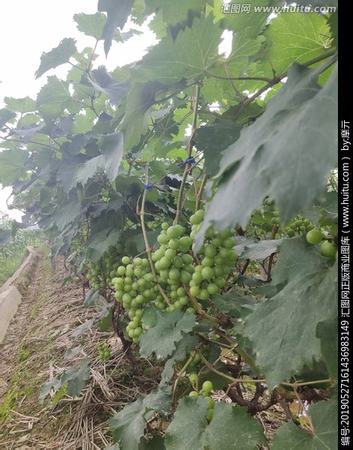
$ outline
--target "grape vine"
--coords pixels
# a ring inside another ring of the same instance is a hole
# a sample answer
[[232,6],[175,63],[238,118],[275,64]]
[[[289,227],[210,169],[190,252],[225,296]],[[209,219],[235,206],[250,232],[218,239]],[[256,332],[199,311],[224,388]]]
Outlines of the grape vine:
[[[97,14],[76,14],[78,29],[92,38],[92,47],[78,52],[74,40],[66,38],[54,49],[42,55],[37,78],[60,65],[69,64],[66,79],[51,74],[35,99],[5,98],[5,107],[0,110],[0,182],[13,188],[14,206],[25,211],[24,224],[38,224],[51,240],[53,257],[63,254],[91,291],[115,301],[113,321],[126,348],[160,368],[159,388],[116,412],[111,421],[112,436],[121,450],[215,450],[269,448],[297,448],[336,449],[336,392],[337,374],[335,342],[337,263],[337,185],[333,171],[336,165],[336,32],[333,15],[292,13],[224,14],[219,1],[123,0],[115,2],[99,1]],[[106,55],[115,41],[123,42],[136,34],[143,23],[155,33],[158,41],[140,61],[110,71],[95,64],[102,41]],[[271,437],[261,418],[264,412],[270,414],[276,407],[284,417]],[[225,29],[233,34],[232,49],[227,57],[218,50]],[[281,5],[283,1],[253,1],[249,5]],[[101,359],[109,359],[109,352],[101,348]],[[297,414],[292,407],[296,400],[301,406]],[[132,29],[127,33],[122,31],[127,22]]]

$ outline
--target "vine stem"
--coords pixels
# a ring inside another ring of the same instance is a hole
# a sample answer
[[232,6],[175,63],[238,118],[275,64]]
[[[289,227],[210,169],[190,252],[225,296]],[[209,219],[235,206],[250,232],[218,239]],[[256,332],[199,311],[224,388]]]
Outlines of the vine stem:
[[[147,192],[145,188],[142,196],[141,207],[139,213],[140,220],[145,247],[147,256],[152,274],[159,290],[164,299],[169,306],[171,303],[168,297],[159,283],[153,262],[151,252],[151,248],[149,244],[146,227],[144,218],[145,216],[145,204]],[[148,165],[146,168],[146,184],[148,184]]]
[[[190,139],[188,145],[188,158],[192,157],[193,141],[194,135],[197,128],[197,120],[198,108],[200,89],[200,85],[196,83],[195,90],[195,95],[193,105],[193,117],[191,133]],[[178,223],[181,212],[183,199],[183,195],[186,181],[188,173],[190,169],[191,164],[186,162],[185,166],[179,191],[178,196],[177,203],[176,216],[175,214],[174,224]]]
[[[268,89],[279,83],[284,78],[288,75],[288,71],[286,71],[275,77],[264,86],[257,91],[251,96],[246,98],[240,103],[242,107],[246,106],[254,101],[258,97]],[[302,64],[305,66],[310,66],[317,63],[322,61],[330,57],[335,55],[335,50],[333,50],[325,53]],[[333,63],[331,61],[330,65]]]
[[[239,378],[237,379],[218,370],[201,354],[201,359],[205,365],[209,370],[222,377],[232,382],[232,384],[241,383],[245,384],[256,383],[267,383],[267,379],[248,379],[250,380]],[[334,382],[332,379],[323,379],[321,380],[316,380],[305,382],[300,382],[290,383],[284,382],[278,384],[294,388],[303,386],[319,384],[326,384]]]
[[200,188],[196,196],[195,210],[197,211],[199,209],[203,194],[203,193],[206,183],[208,176],[207,178],[207,174],[205,174],[201,182]]
[[187,368],[191,363],[193,360],[195,356],[195,352],[193,350],[190,355],[183,367],[182,367],[178,373],[175,381],[173,387],[172,400],[174,404],[176,390],[181,377],[183,377]]
[[183,285],[184,288],[187,293],[190,300],[194,308],[199,315],[212,322],[218,324],[218,320],[214,317],[210,315],[205,311],[204,310],[194,297],[192,296],[186,286],[187,285]]

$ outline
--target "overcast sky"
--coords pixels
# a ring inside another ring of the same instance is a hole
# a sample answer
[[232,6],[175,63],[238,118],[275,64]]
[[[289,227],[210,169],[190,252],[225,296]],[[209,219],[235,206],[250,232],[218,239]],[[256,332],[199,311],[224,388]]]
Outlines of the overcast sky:
[[[77,39],[77,45],[79,49],[95,44],[93,39],[77,31],[76,25],[72,18],[74,14],[81,12],[93,13],[97,11],[97,0],[63,0],[59,1],[47,0],[0,0],[0,49],[1,53],[0,80],[0,108],[3,104],[3,97],[8,96],[19,98],[29,95],[33,97],[46,81],[46,76],[54,73],[63,74],[67,70],[65,66],[49,72],[38,80],[34,80],[34,73],[38,67],[42,51],[48,51],[57,46],[64,37],[72,37]],[[153,34],[145,27],[143,35],[134,37],[124,44],[114,43],[106,61],[104,54],[102,44],[97,48],[100,55],[98,63],[105,64],[110,69],[129,63],[142,57],[148,47],[155,42]],[[0,190],[0,211],[8,212],[5,201],[12,189]],[[12,210],[11,216],[18,219],[19,215]]]

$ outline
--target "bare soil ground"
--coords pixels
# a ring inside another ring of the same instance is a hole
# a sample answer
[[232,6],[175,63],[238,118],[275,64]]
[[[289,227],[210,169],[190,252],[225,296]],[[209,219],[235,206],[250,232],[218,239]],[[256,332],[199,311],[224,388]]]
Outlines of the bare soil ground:
[[[73,280],[63,283],[69,276],[61,260],[57,261],[55,269],[51,267],[48,257],[42,254],[31,274],[23,300],[16,315],[12,321],[5,339],[0,348],[0,449],[86,449],[103,449],[111,443],[107,421],[113,411],[119,409],[136,398],[140,393],[147,392],[157,384],[156,377],[147,361],[139,361],[137,367],[132,365],[124,353],[119,339],[111,332],[98,332],[95,327],[88,327],[85,333],[77,337],[77,327],[85,323],[95,315],[95,311],[83,307],[83,290],[78,281]],[[90,377],[86,387],[79,397],[66,396],[58,401],[53,395],[42,402],[38,399],[42,384],[54,377],[64,369],[79,363],[82,358],[90,358]],[[102,361],[97,350],[100,343],[108,347],[111,354],[107,362]],[[81,346],[80,352],[71,361],[63,357],[70,348]]]

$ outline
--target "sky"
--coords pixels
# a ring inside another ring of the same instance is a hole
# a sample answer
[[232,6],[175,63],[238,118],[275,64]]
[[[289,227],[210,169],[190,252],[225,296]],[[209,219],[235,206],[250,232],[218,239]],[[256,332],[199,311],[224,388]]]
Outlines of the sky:
[[[3,98],[7,96],[20,98],[28,95],[34,97],[46,80],[47,76],[56,72],[59,76],[67,71],[68,65],[49,71],[38,80],[34,80],[34,74],[38,67],[42,52],[47,52],[58,45],[63,38],[70,37],[77,39],[77,46],[80,50],[87,46],[94,45],[95,40],[79,32],[72,18],[74,14],[82,12],[89,14],[96,13],[98,0],[62,0],[58,1],[48,0],[0,0],[0,52],[1,56],[0,75],[0,109],[3,105]],[[104,55],[102,41],[96,50],[100,55],[97,62],[105,65],[110,69],[127,64],[142,57],[146,51],[155,41],[153,33],[144,26],[142,35],[133,37],[124,44],[114,43],[107,60]],[[11,194],[11,188],[1,189],[0,185],[0,212],[9,213],[12,218],[19,220],[21,213],[7,209],[6,198]]]

